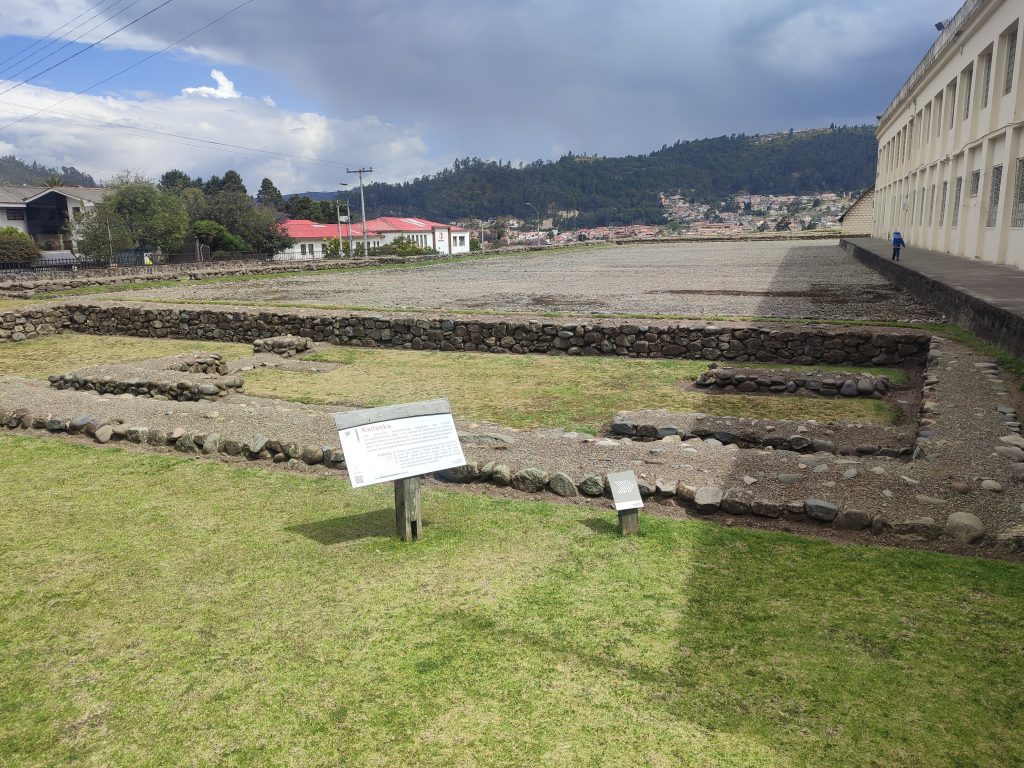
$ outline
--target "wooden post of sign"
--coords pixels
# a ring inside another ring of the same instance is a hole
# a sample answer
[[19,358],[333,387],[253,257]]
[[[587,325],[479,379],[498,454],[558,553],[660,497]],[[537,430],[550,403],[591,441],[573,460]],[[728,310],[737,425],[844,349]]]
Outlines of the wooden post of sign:
[[626,536],[637,535],[639,531],[638,517],[639,509],[620,510],[618,514],[619,522],[619,531],[622,536]]
[[419,540],[422,536],[420,478],[417,476],[394,481],[395,495],[396,527],[398,536],[403,541],[412,541]]

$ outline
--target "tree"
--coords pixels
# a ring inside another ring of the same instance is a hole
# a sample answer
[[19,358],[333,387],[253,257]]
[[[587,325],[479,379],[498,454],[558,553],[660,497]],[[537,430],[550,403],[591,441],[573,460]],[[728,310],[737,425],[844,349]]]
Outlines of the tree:
[[112,240],[115,251],[133,248],[159,248],[167,252],[181,248],[188,231],[188,215],[182,200],[176,195],[160,188],[153,181],[138,175],[126,173],[115,178],[108,186],[108,193],[103,201],[87,211],[74,227],[81,232],[81,249],[90,256],[108,253]]
[[201,179],[192,180],[187,173],[177,169],[173,169],[164,173],[160,178],[158,182],[158,186],[166,191],[181,192],[187,188],[196,187],[201,187],[202,183]]
[[251,250],[248,244],[241,238],[229,232],[225,227],[218,223],[210,220],[202,220],[192,224],[192,232],[200,242],[208,246],[214,251],[246,252]]
[[269,178],[264,178],[261,183],[260,189],[256,196],[256,202],[261,205],[279,211],[285,209],[285,202],[282,194],[279,190]]
[[208,218],[222,225],[231,233],[241,238],[255,251],[261,253],[276,253],[288,247],[292,241],[280,226],[274,214],[270,209],[259,206],[245,193],[234,191],[223,191],[209,198],[207,208]]
[[234,170],[227,170],[221,182],[220,191],[231,192],[240,192],[244,194],[248,194],[247,190],[238,172]]
[[44,187],[51,188],[62,186],[64,182],[61,176],[56,174],[52,174],[48,176],[43,180]]
[[338,258],[341,252],[341,246],[340,239],[336,237],[324,239],[323,250],[324,258]]
[[469,241],[470,251],[475,252],[481,251],[482,248],[479,240],[471,237]]
[[14,227],[2,227],[0,231],[0,264],[28,264],[40,255],[40,250],[29,235]]

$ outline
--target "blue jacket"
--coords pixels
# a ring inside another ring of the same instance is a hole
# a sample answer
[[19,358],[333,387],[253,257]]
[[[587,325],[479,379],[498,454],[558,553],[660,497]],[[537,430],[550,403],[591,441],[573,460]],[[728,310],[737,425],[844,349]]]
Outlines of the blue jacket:
[[906,246],[906,244],[899,232],[894,232],[892,240],[892,244],[893,248],[901,248]]

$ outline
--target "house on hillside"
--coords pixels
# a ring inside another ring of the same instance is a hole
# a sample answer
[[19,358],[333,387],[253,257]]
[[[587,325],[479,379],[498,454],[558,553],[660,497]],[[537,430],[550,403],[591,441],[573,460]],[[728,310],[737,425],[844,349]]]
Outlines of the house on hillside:
[[[469,232],[461,227],[415,218],[382,217],[366,221],[366,240],[370,249],[381,247],[390,243],[400,237],[405,237],[421,248],[432,249],[444,255],[470,252]],[[326,240],[340,236],[345,241],[351,236],[354,245],[363,242],[362,224],[324,224],[306,220],[287,220],[281,224],[294,242],[290,247],[274,256],[275,261],[319,259],[324,258],[324,244]]]
[[52,187],[0,186],[0,227],[13,227],[32,236],[38,246],[45,250],[62,250],[72,248],[73,244],[67,229],[68,222],[76,214],[84,212],[103,200],[105,189],[99,188],[60,186]]

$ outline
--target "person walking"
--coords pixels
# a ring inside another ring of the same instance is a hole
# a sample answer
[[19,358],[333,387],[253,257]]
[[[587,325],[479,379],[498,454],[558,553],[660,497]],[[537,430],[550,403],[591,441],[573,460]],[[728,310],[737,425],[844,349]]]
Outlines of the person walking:
[[892,254],[891,260],[898,261],[900,260],[900,250],[907,245],[906,244],[900,232],[894,230],[892,238],[893,253]]

